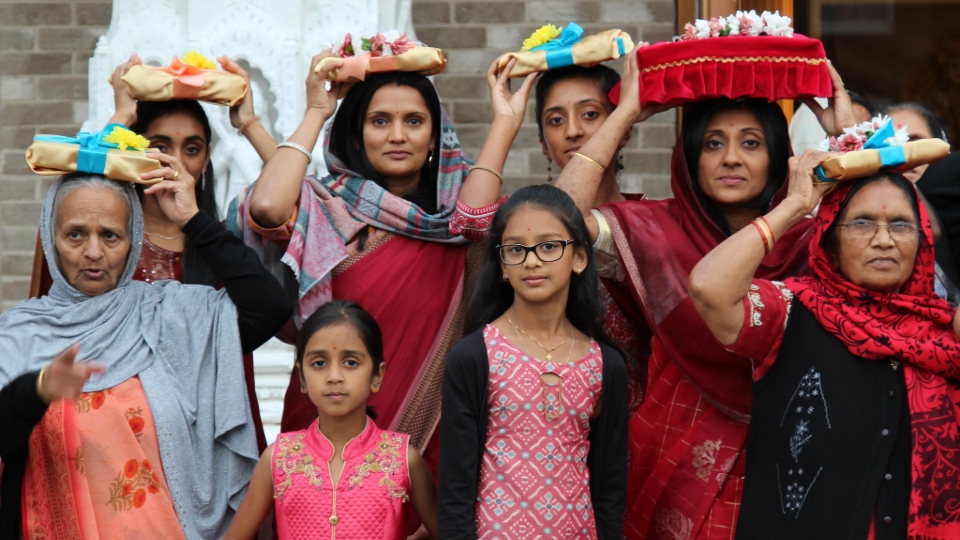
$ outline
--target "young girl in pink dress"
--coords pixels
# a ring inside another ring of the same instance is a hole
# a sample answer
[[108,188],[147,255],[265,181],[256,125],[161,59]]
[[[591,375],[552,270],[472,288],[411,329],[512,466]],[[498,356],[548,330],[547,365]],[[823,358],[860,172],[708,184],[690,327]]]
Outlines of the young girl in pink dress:
[[381,389],[385,371],[381,330],[373,317],[355,302],[335,301],[323,305],[304,322],[297,341],[295,366],[303,392],[317,408],[319,417],[305,430],[281,433],[274,444],[267,448],[256,467],[247,493],[225,538],[231,539],[253,539],[270,510],[274,509],[278,535],[281,540],[327,538],[341,540],[378,538],[404,540],[420,524],[408,519],[411,503],[430,536],[436,539],[436,489],[431,475],[419,453],[409,445],[409,435],[379,429],[368,415],[367,398]]
[[550,185],[520,188],[496,213],[485,245],[482,266],[467,315],[469,335],[448,354],[442,392],[439,526],[443,540],[484,538],[505,540],[546,538],[619,540],[622,534],[627,472],[627,377],[623,358],[615,349],[599,342],[603,311],[598,299],[596,266],[583,217],[569,196]]

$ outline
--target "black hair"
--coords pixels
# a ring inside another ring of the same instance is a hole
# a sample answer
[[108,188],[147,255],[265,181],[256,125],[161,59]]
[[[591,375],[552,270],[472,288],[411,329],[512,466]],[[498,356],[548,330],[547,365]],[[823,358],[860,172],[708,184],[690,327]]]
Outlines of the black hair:
[[540,140],[543,141],[543,115],[545,102],[547,95],[556,84],[569,80],[584,80],[594,82],[602,95],[606,97],[615,85],[620,81],[621,77],[616,71],[609,67],[602,65],[587,67],[573,65],[558,69],[548,70],[539,76],[535,92],[535,117]]
[[[836,217],[826,232],[821,242],[823,249],[832,256],[838,256],[839,250],[838,227],[845,220],[848,205],[855,195],[866,186],[876,183],[886,181],[903,191],[910,202],[918,228],[922,226],[920,219],[919,200],[913,184],[900,174],[892,172],[881,172],[864,178],[856,180],[854,184],[839,207]],[[924,239],[921,228],[919,244],[923,244]]]
[[707,126],[716,113],[729,110],[748,110],[754,113],[764,131],[769,160],[769,171],[766,185],[754,207],[760,209],[768,208],[775,194],[782,186],[787,178],[789,157],[791,151],[786,117],[776,102],[769,102],[763,99],[749,98],[734,100],[721,98],[694,103],[683,110],[682,141],[687,168],[692,181],[694,191],[698,199],[710,218],[727,237],[732,234],[730,227],[722,213],[705,195],[698,182],[699,163]]
[[[299,369],[299,375],[302,382],[304,377],[302,365],[306,347],[314,334],[322,329],[337,325],[346,324],[354,329],[366,348],[373,363],[373,374],[376,375],[384,362],[383,343],[382,333],[379,325],[372,315],[356,302],[344,300],[325,303],[307,318],[301,326],[295,346],[295,364]],[[376,415],[372,409],[368,406],[367,415],[375,419]]]
[[587,266],[581,273],[572,275],[568,300],[565,312],[572,325],[588,336],[598,340],[602,338],[601,329],[603,316],[597,289],[598,280],[597,269],[588,230],[581,213],[571,198],[563,191],[551,185],[532,185],[518,190],[497,210],[484,246],[480,271],[468,305],[466,327],[468,333],[477,330],[490,323],[504,313],[514,303],[514,291],[511,285],[503,280],[503,273],[497,247],[501,242],[507,223],[514,214],[529,209],[541,209],[550,212],[560,220],[575,242],[566,249],[583,249],[587,257]]
[[363,82],[358,83],[349,90],[339,106],[330,133],[330,152],[343,162],[349,170],[380,184],[381,179],[368,158],[363,144],[363,128],[368,108],[377,90],[389,84],[411,87],[421,94],[431,115],[434,147],[433,156],[427,160],[422,167],[418,187],[415,191],[405,194],[403,198],[417,205],[429,214],[437,213],[437,180],[440,164],[442,111],[438,94],[427,77],[419,74],[406,72],[389,72],[369,75]]
[[[137,120],[129,129],[142,135],[148,132],[150,126],[155,120],[173,114],[184,113],[196,119],[203,128],[209,156],[212,132],[207,116],[199,102],[194,100],[174,100],[162,102],[137,101]],[[220,282],[200,256],[197,248],[191,239],[187,236],[183,256],[183,283],[215,286]],[[195,192],[199,209],[214,219],[220,222],[220,215],[216,201],[213,164],[210,160],[201,178],[196,179]],[[139,183],[136,187],[138,195],[142,201],[143,189]]]
[[945,130],[944,123],[940,116],[932,109],[917,102],[905,102],[903,103],[898,103],[886,106],[883,111],[883,114],[889,115],[898,110],[908,110],[917,114],[923,118],[934,138],[940,138],[946,141],[947,137]]

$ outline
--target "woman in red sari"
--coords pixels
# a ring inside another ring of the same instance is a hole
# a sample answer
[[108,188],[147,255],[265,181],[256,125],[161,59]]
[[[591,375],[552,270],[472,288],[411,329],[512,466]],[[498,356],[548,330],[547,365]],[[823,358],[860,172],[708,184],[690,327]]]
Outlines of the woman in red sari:
[[[436,474],[438,438],[435,432],[439,419],[443,360],[449,348],[462,337],[462,306],[467,247],[462,237],[451,235],[449,225],[459,188],[469,164],[431,83],[423,74],[399,72],[373,74],[351,87],[337,109],[338,83],[325,90],[325,77],[339,62],[330,62],[316,74],[313,69],[330,51],[315,56],[307,79],[307,111],[301,124],[266,165],[259,179],[232,204],[227,222],[274,267],[296,293],[300,304],[294,321],[302,321],[327,300],[356,301],[375,317],[383,330],[387,385],[368,399],[379,427],[411,435],[410,443],[422,452],[429,467]],[[285,395],[281,431],[305,430],[317,416],[316,408],[302,391],[296,371]],[[325,121],[337,112],[323,143],[330,176],[303,178]]]
[[[637,58],[631,54],[625,63],[621,102],[594,136],[582,146],[560,176],[557,184],[577,201],[595,240],[605,285],[630,318],[652,334],[646,397],[630,424],[631,463],[625,529],[627,538],[732,538],[742,492],[743,459],[751,407],[749,362],[717,345],[687,295],[688,273],[707,252],[784,197],[789,151],[787,121],[777,105],[758,99],[714,100],[691,104],[684,110],[682,132],[675,147],[671,167],[672,199],[614,202],[592,210],[592,202],[605,168],[610,164],[623,135],[651,112],[640,109]],[[786,232],[774,251],[759,265],[758,276],[775,279],[801,273],[806,257],[806,241],[811,231],[810,220],[803,220]],[[853,124],[850,102],[837,73],[831,69],[835,86],[834,107],[816,110],[827,133],[836,133],[841,126]]]

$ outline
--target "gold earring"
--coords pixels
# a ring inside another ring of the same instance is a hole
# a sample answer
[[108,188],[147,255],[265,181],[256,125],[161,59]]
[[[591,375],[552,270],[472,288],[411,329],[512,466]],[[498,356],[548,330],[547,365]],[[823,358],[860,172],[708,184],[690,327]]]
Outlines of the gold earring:
[[506,282],[510,281],[509,280],[508,276],[505,273],[503,276],[503,280]]
[[547,183],[552,182],[553,179],[552,174],[552,160],[548,159],[548,164],[547,168],[548,172]]

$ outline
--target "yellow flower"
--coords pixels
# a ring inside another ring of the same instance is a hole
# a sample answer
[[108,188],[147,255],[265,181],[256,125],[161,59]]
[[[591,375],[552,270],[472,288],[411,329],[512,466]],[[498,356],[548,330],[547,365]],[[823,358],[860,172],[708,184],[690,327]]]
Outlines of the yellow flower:
[[144,137],[128,129],[116,126],[111,133],[102,139],[104,142],[117,144],[119,150],[125,150],[129,148],[133,150],[144,151],[149,147],[150,141]]
[[522,51],[527,51],[533,48],[544,44],[558,37],[561,33],[561,28],[550,24],[546,24],[537,30],[528,38],[523,42]]
[[217,65],[193,49],[193,51],[186,52],[180,60],[184,64],[194,66],[203,69],[217,69]]

